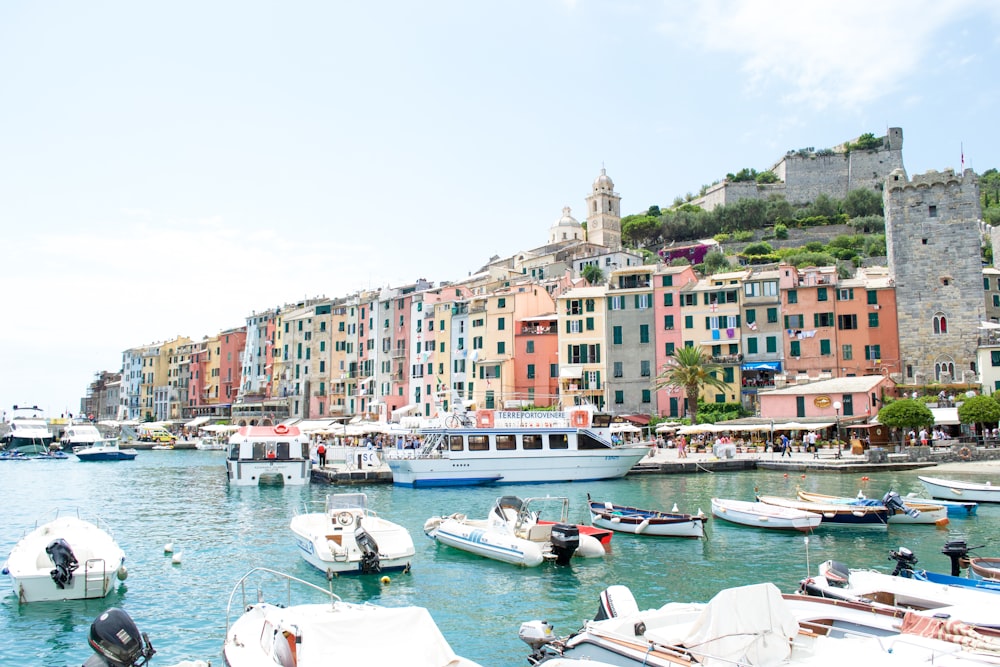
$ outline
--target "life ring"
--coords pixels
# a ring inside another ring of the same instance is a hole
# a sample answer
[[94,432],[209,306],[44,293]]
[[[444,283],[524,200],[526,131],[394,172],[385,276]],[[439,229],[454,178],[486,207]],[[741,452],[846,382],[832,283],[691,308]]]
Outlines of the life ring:
[[495,418],[494,411],[492,410],[483,409],[476,412],[476,425],[480,428],[493,428],[495,424]]
[[589,425],[589,416],[587,412],[580,410],[573,412],[571,416],[571,425],[576,428],[587,428]]
[[287,425],[283,424],[279,424],[273,427],[274,433],[281,434],[286,434],[289,430]]
[[354,522],[353,515],[347,511],[343,511],[338,514],[337,518],[338,522],[343,526],[347,526]]
[[961,446],[957,451],[957,457],[961,460],[967,461],[971,459],[972,455],[971,449],[967,446]]

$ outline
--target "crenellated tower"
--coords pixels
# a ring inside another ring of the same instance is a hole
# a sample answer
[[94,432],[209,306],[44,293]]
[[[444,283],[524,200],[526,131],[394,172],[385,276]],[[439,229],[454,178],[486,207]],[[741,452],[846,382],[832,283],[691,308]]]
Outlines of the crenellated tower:
[[953,170],[931,171],[908,180],[904,169],[895,169],[888,175],[883,192],[888,263],[896,293],[900,360],[883,360],[884,367],[900,375],[896,381],[906,384],[969,382],[977,375],[976,358],[978,328],[985,315],[981,256],[979,250],[982,243],[979,222],[981,215],[978,178],[971,168],[957,176]]

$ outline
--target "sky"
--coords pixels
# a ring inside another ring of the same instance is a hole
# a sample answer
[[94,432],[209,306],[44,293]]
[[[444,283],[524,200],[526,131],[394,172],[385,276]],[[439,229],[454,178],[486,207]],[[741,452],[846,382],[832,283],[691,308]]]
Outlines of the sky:
[[0,331],[0,409],[37,404],[51,416],[77,412],[88,385],[100,371],[119,371],[124,350],[183,336],[196,340],[242,325],[249,314],[307,297],[347,295],[361,289],[462,279],[488,261],[542,245],[565,205],[583,222],[585,198],[603,166],[614,181],[625,215],[661,206],[747,167],[765,171],[790,149],[832,147],[869,131],[881,137],[889,126],[904,128],[903,162],[910,174],[963,166],[981,172],[1000,165],[1000,84],[1000,5],[992,0],[854,2],[586,0],[320,1],[7,1],[0,6],[0,304],[5,315]]

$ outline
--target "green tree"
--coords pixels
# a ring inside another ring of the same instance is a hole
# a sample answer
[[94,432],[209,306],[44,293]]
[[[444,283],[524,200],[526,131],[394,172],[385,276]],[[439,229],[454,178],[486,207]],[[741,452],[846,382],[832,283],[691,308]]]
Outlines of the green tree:
[[702,265],[705,275],[711,275],[729,270],[731,266],[723,253],[716,250],[706,253]]
[[781,223],[776,223],[774,226],[774,235],[776,239],[783,240],[788,239],[788,229],[786,225]]
[[983,424],[997,424],[1000,420],[1000,404],[990,396],[978,395],[965,399],[958,407],[958,413],[959,421],[964,424],[975,424],[977,433],[982,433]]
[[755,181],[759,184],[769,184],[778,182],[779,180],[776,174],[772,171],[768,170],[757,174]]
[[772,253],[774,250],[770,244],[762,241],[763,242],[758,242],[749,244],[743,249],[742,254],[747,255],[764,255]]
[[881,195],[872,189],[862,188],[849,191],[842,202],[843,211],[851,218],[866,216],[883,215],[883,201]]
[[583,278],[591,285],[596,285],[604,282],[605,277],[603,272],[597,265],[589,264],[583,268],[582,273]]
[[849,219],[848,224],[860,233],[868,234],[875,233],[884,233],[885,227],[885,221],[883,215],[866,215]]
[[658,218],[661,214],[660,206],[655,205],[651,205],[647,211],[647,215],[649,216]]
[[621,223],[622,238],[628,244],[634,247],[643,247],[655,244],[662,240],[662,226],[659,217],[644,215],[630,215],[622,218]]
[[882,138],[876,136],[872,133],[864,133],[858,138],[857,142],[851,144],[851,148],[865,150],[877,149],[882,147],[883,143]]
[[922,402],[912,399],[901,399],[889,403],[879,410],[877,417],[879,422],[891,428],[900,429],[901,442],[904,429],[913,429],[932,426],[934,422],[934,416],[930,409]]
[[730,386],[720,379],[722,367],[712,361],[711,357],[698,346],[689,347],[683,346],[676,349],[667,360],[655,381],[655,389],[684,390],[692,425],[697,423],[698,405],[698,397],[702,387],[712,387],[725,391]]

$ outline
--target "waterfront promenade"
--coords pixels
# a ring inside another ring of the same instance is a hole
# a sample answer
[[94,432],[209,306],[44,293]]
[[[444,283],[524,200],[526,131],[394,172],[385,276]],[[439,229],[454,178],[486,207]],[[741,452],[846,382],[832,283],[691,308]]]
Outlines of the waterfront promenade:
[[[954,461],[950,448],[941,448],[925,460],[912,460],[908,454],[886,454],[886,462],[872,462],[868,453],[854,454],[848,449],[841,450],[839,459],[834,449],[821,449],[818,454],[797,451],[783,457],[777,452],[736,452],[731,458],[717,457],[710,452],[689,452],[685,458],[679,458],[675,448],[651,448],[649,456],[645,457],[630,471],[629,476],[729,472],[745,470],[776,470],[791,473],[820,472],[848,474],[890,470],[912,470],[932,467],[937,471],[950,471],[1000,473],[1000,448],[978,449],[975,461]],[[392,477],[387,465],[383,462],[375,466],[358,466],[351,447],[346,453],[331,453],[326,466],[313,468],[313,481],[331,484],[364,484],[391,483]]]

